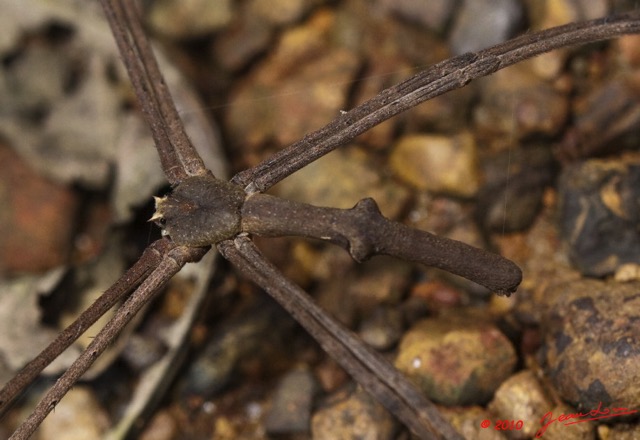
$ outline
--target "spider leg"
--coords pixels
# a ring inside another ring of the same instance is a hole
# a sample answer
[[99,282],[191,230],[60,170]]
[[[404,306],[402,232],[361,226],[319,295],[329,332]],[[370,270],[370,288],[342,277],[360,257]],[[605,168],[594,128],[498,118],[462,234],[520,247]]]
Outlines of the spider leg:
[[347,249],[355,260],[361,262],[379,254],[385,254],[439,268],[464,277],[502,295],[509,295],[516,290],[522,278],[522,272],[513,262],[499,255],[474,247],[462,242],[434,235],[387,219],[381,214],[375,201],[370,198],[362,200],[350,209],[325,208],[278,198],[265,194],[256,193],[247,197],[242,207],[241,229],[245,232],[266,236],[304,236],[328,241]]
[[537,32],[528,33],[503,43],[475,53],[467,53],[439,63],[394,86],[386,89],[371,99],[349,111],[340,114],[329,124],[285,148],[258,165],[235,175],[231,181],[243,187],[248,193],[263,192],[284,178],[382,122],[425,101],[466,85],[471,81],[527,59],[558,48],[602,40],[627,34],[640,32],[640,14],[638,11],[579,23],[574,23]]
[[248,237],[241,236],[233,240],[227,240],[219,244],[218,248],[225,258],[232,262],[239,271],[263,288],[277,301],[316,339],[323,349],[347,371],[364,389],[370,393],[402,422],[422,439],[463,439],[444,419],[433,404],[429,401],[400,373],[379,354],[367,346],[354,334],[321,309],[302,289],[288,279],[274,266],[266,260]]
[[119,0],[101,0],[102,5],[127,69],[146,120],[151,130],[161,161],[163,169],[170,183],[176,184],[188,176],[210,173],[205,167],[202,160],[189,140],[172,98],[157,63],[149,42],[138,19],[135,2]]
[[207,252],[208,248],[191,248],[180,246],[178,247],[170,247],[162,257],[159,263],[127,300],[118,310],[113,317],[96,336],[85,350],[59,379],[41,400],[30,415],[10,438],[11,440],[28,439],[35,431],[44,419],[55,407],[58,402],[89,368],[98,357],[112,342],[126,325],[182,267],[188,262],[198,261]]
[[176,246],[168,240],[162,239],[151,244],[144,252],[137,262],[124,274],[70,325],[66,328],[35,358],[22,368],[10,381],[6,383],[0,391],[0,415],[5,412],[16,397],[22,393],[52,361],[56,358],[104,314],[148,276],[151,271],[161,260],[164,254]]

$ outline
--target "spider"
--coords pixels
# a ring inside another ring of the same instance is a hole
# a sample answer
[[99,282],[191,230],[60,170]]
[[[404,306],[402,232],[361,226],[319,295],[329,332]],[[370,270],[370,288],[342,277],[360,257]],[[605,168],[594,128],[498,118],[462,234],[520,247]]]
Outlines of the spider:
[[133,3],[122,0],[101,0],[102,4],[153,136],[165,174],[174,189],[166,197],[156,199],[156,212],[152,218],[163,230],[163,238],[151,244],[136,263],[50,345],[0,391],[0,408],[5,408],[40,372],[93,322],[127,294],[133,291],[115,315],[76,361],[58,380],[11,438],[26,439],[127,323],[183,265],[200,260],[213,246],[242,273],[272,295],[319,343],[338,363],[412,431],[421,438],[461,438],[422,394],[375,351],[368,348],[315,304],[304,291],[288,280],[270,263],[263,258],[251,239],[251,234],[268,236],[299,235],[322,239],[345,247],[357,262],[378,254],[386,254],[438,267],[465,277],[503,295],[514,293],[521,279],[521,271],[515,264],[497,255],[395,223],[383,217],[372,199],[365,199],[349,210],[321,208],[276,198],[262,193],[282,179],[383,121],[431,98],[463,86],[472,80],[541,53],[568,45],[594,41],[640,31],[640,15],[635,13],[564,26],[526,35],[476,53],[468,53],[440,63],[383,92],[363,104],[341,114],[328,125],[312,133],[253,168],[240,172],[228,182],[218,180],[206,168],[187,137],[138,19]]

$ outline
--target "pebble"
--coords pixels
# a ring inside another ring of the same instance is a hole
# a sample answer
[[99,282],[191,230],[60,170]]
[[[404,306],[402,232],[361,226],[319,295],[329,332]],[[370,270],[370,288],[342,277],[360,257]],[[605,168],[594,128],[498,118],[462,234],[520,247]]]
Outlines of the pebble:
[[82,440],[102,438],[103,434],[109,426],[109,420],[105,410],[96,399],[89,387],[76,384],[56,406],[54,411],[44,420],[38,431],[40,440]]
[[546,371],[560,396],[579,410],[592,410],[599,406],[635,408],[640,400],[640,342],[638,338],[640,331],[640,299],[638,292],[640,285],[637,281],[626,283],[606,282],[593,279],[582,279],[550,286],[545,293],[544,317],[541,327],[544,331],[543,353],[546,360]]
[[485,429],[483,422],[495,420],[495,415],[491,413],[484,408],[479,406],[470,406],[468,407],[440,407],[439,411],[464,438],[470,440],[506,440],[508,437],[500,430],[494,428],[495,425],[489,425]]
[[237,315],[232,317],[222,324],[210,337],[207,345],[200,354],[191,364],[178,385],[179,393],[186,398],[193,396],[201,396],[206,399],[216,395],[231,382],[235,375],[241,373],[241,362],[249,357],[255,360],[260,360],[267,364],[275,364],[273,356],[282,356],[281,352],[274,354],[270,351],[278,351],[279,341],[285,331],[292,322],[283,316],[284,312],[273,303],[260,303],[247,308]]
[[501,420],[521,420],[523,424],[522,429],[510,431],[510,438],[522,439],[534,437],[539,428],[539,422],[552,406],[552,401],[546,397],[545,393],[534,372],[530,370],[524,370],[512,376],[501,384],[487,408]]
[[255,67],[239,87],[232,91],[230,99],[233,103],[226,115],[226,126],[234,143],[243,149],[256,150],[266,142],[274,141],[279,145],[290,144],[334,118],[344,106],[349,83],[359,68],[360,61],[357,55],[347,48],[332,44],[332,38],[338,30],[334,13],[322,9],[314,14],[305,24],[287,30],[281,37],[276,47],[262,63]]
[[402,315],[400,311],[394,308],[384,307],[378,307],[364,318],[359,327],[358,334],[363,341],[377,350],[383,351],[389,349],[397,343],[402,335],[403,326]]
[[214,2],[203,0],[163,0],[149,3],[145,14],[147,22],[156,33],[175,39],[191,39],[205,36],[223,28],[232,20],[234,4],[231,0],[218,0]]
[[494,325],[456,315],[452,316],[443,315],[436,318],[428,318],[415,324],[402,338],[395,363],[396,368],[408,376],[434,401],[448,405],[464,405],[483,404],[487,402],[501,383],[509,376],[517,361],[515,350],[508,339]]
[[271,406],[267,414],[265,423],[266,431],[271,435],[278,435],[308,432],[310,428],[311,412],[314,395],[319,386],[309,369],[304,368],[291,371],[285,374],[276,388]]
[[463,0],[453,24],[449,39],[451,50],[454,55],[477,51],[507,40],[512,36],[519,25],[523,15],[522,4],[516,0]]
[[477,169],[476,146],[473,136],[469,133],[465,132],[458,135],[450,136],[423,134],[407,135],[401,138],[394,146],[389,159],[391,168],[400,179],[420,190],[447,194],[460,197],[472,197],[478,189],[479,185]]
[[178,429],[176,420],[172,416],[168,410],[161,410],[156,413],[149,421],[147,426],[144,431],[140,435],[139,440],[171,440],[175,439],[178,433]]
[[476,218],[485,231],[500,233],[509,233],[527,230],[534,222],[542,207],[544,191],[546,186],[552,183],[556,173],[556,168],[550,149],[544,145],[509,149],[495,154],[486,155],[482,158],[483,172],[485,177],[477,198]]
[[314,413],[311,427],[313,440],[369,440],[390,439],[396,429],[396,423],[392,416],[376,401],[369,394],[358,388],[354,393],[345,398],[329,404],[323,407]]
[[640,236],[636,219],[640,217],[640,206],[637,201],[640,196],[638,184],[640,177],[640,155],[611,159],[592,159],[569,166],[564,169],[559,180],[559,212],[561,233],[565,242],[568,247],[572,262],[585,276],[602,276],[612,274],[624,263],[636,263],[640,258]]
[[332,207],[346,209],[352,208],[358,201],[366,197],[371,197],[375,199],[383,215],[392,219],[400,214],[408,201],[409,191],[401,185],[382,177],[376,166],[364,152],[356,148],[348,148],[335,151],[321,158],[295,173],[274,187],[274,192],[281,197],[320,206]]

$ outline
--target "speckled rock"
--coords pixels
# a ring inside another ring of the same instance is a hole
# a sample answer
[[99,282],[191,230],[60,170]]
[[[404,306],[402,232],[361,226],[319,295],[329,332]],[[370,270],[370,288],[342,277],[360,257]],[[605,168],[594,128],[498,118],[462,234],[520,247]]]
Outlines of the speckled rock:
[[640,282],[620,283],[584,279],[549,287],[546,292],[545,314],[542,327],[544,331],[544,352],[547,372],[562,398],[580,410],[590,410],[599,406],[635,408],[640,400],[640,319]]
[[457,55],[472,51],[483,49],[506,40],[512,35],[520,23],[523,12],[521,3],[516,0],[463,0],[454,22],[450,37],[450,44],[453,53]]
[[559,182],[560,206],[560,227],[564,240],[568,247],[572,262],[583,274],[591,276],[603,276],[615,272],[621,264],[637,262],[640,258],[640,232],[637,227],[640,216],[640,185],[640,156],[629,156],[610,160],[594,159],[567,167],[563,170]]
[[525,370],[512,376],[501,384],[487,408],[500,419],[522,421],[522,429],[515,430],[510,432],[510,438],[523,439],[533,437],[539,429],[539,422],[545,414],[549,411],[553,404],[551,400],[546,396],[541,385],[532,370]]
[[393,148],[390,158],[391,168],[399,178],[421,190],[450,194],[465,197],[472,197],[478,189],[478,179],[476,167],[476,145],[473,137],[468,132],[453,136],[429,135],[409,135],[400,139]]
[[404,336],[401,342],[395,364],[398,369],[409,376],[432,400],[449,405],[464,405],[481,404],[489,400],[498,386],[509,376],[517,361],[515,351],[509,340],[496,328],[491,324],[483,323],[478,320],[452,316],[424,319],[412,327]]
[[312,439],[317,440],[373,440],[390,439],[397,428],[395,420],[385,409],[368,394],[359,388],[348,397],[329,404],[315,412],[312,421]]

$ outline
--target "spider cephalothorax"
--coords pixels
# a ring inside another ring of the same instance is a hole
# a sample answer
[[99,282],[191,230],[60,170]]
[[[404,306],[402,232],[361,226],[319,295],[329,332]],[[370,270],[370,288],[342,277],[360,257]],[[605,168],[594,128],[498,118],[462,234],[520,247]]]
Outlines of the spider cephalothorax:
[[191,246],[207,246],[235,236],[240,230],[241,209],[245,198],[245,193],[239,186],[215,178],[209,174],[189,177],[178,184],[171,193],[163,197],[155,197],[156,211],[150,220],[161,226],[163,235],[168,235],[176,244]]

